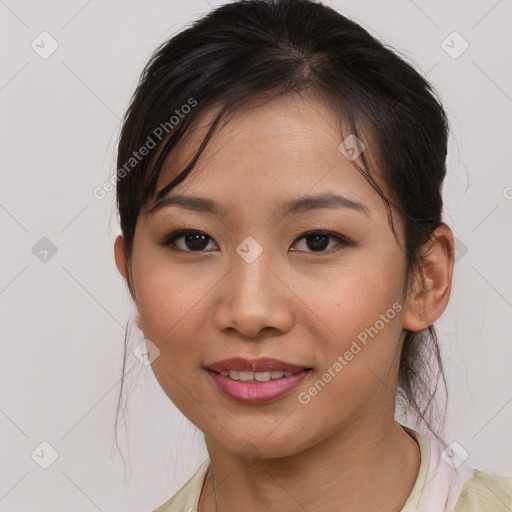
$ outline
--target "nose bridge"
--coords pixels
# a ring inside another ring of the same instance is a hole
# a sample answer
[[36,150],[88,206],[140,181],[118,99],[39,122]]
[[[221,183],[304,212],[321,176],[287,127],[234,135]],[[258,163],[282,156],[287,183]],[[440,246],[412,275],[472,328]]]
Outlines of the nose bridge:
[[272,260],[272,256],[271,251],[267,248],[264,250],[260,244],[250,237],[250,240],[245,240],[237,247],[236,252],[233,256],[233,272],[232,270],[233,286],[232,293],[237,296],[238,300],[247,300],[261,307],[260,301],[266,301],[275,295],[276,290],[273,289],[275,284],[275,277],[271,271],[272,266],[276,266],[276,262]]
[[274,328],[282,331],[290,328],[291,316],[285,296],[285,288],[276,276],[278,264],[273,257],[272,251],[265,249],[253,239],[246,240],[240,244],[232,255],[231,264],[232,268],[227,283],[227,288],[222,305],[216,315],[216,321],[217,327],[223,329],[234,328],[246,336],[256,336],[259,331],[266,328]]

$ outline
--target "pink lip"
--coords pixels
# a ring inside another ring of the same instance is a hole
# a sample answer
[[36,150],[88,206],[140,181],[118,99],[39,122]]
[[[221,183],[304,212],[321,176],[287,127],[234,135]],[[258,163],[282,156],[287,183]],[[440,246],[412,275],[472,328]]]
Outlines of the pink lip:
[[[249,403],[261,403],[276,400],[287,394],[298,385],[310,373],[310,369],[297,372],[290,376],[272,380],[266,382],[244,381],[236,381],[208,369],[208,373],[212,378],[219,389],[231,398],[240,402]],[[284,371],[292,371],[290,370],[281,370]]]
[[297,373],[309,368],[306,366],[301,366],[275,359],[266,357],[253,360],[249,360],[241,357],[234,357],[206,365],[206,369],[219,373],[230,370],[259,372],[274,371],[280,371]]

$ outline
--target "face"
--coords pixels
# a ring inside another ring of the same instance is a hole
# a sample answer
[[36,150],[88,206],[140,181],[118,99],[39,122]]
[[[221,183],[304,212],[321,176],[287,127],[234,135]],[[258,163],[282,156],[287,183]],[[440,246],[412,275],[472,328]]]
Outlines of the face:
[[[405,254],[390,230],[384,201],[338,148],[341,140],[336,120],[322,103],[309,96],[289,95],[263,104],[244,107],[210,142],[192,173],[170,193],[210,199],[214,204],[202,212],[171,203],[151,213],[147,205],[138,217],[130,266],[143,334],[161,351],[151,366],[162,388],[184,415],[218,445],[236,453],[249,442],[267,457],[287,456],[305,450],[345,429],[361,428],[393,413],[405,305],[401,301],[405,275]],[[254,403],[240,402],[221,391],[206,367],[233,356],[251,360],[268,357],[311,369],[294,388],[275,400]],[[157,192],[170,182],[189,161],[207,131],[209,114],[171,159],[161,175]],[[327,194],[342,196],[343,200],[285,211],[285,204]],[[403,242],[403,225],[398,213],[392,212],[399,241]],[[161,244],[171,233],[184,229],[193,231],[178,236],[166,246]]]

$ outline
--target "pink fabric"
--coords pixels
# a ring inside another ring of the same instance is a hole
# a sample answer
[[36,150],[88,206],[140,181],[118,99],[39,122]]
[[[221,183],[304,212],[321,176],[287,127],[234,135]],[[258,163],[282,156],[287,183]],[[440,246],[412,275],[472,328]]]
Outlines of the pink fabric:
[[[452,458],[447,455],[451,452],[449,447],[446,448],[436,439],[429,438],[430,448],[430,461],[424,485],[417,509],[417,512],[453,512],[465,481],[473,474],[473,470],[465,463],[459,464],[456,455]],[[443,450],[445,453],[445,460],[442,456]]]

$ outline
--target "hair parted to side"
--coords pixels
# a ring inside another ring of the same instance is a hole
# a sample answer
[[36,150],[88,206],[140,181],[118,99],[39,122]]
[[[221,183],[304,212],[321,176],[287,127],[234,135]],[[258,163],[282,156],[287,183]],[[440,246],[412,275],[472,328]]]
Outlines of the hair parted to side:
[[[164,195],[189,174],[220,122],[253,97],[267,95],[269,99],[291,93],[312,92],[330,108],[340,121],[340,143],[344,128],[362,140],[367,149],[360,155],[364,165],[353,164],[386,203],[390,226],[395,236],[391,205],[399,211],[405,222],[406,284],[403,297],[408,296],[414,271],[419,271],[421,260],[420,247],[430,239],[435,228],[442,224],[442,185],[446,172],[448,122],[442,106],[430,84],[409,64],[356,23],[329,7],[310,0],[241,0],[215,9],[157,48],[143,71],[124,118],[118,149],[117,172],[150,139],[158,142],[135,167],[117,181],[117,203],[128,263],[131,259],[136,222],[141,208]],[[436,436],[444,429],[444,411],[439,411],[436,402],[440,382],[446,391],[446,383],[435,328],[430,326],[419,332],[406,332],[400,362],[397,403],[404,411],[411,413],[414,425],[423,424]],[[156,195],[156,185],[164,162],[208,107],[220,103],[221,107],[196,154],[185,169]],[[178,122],[169,128],[169,121],[174,115]],[[135,296],[129,279],[130,292]],[[125,335],[125,361],[127,339]]]

